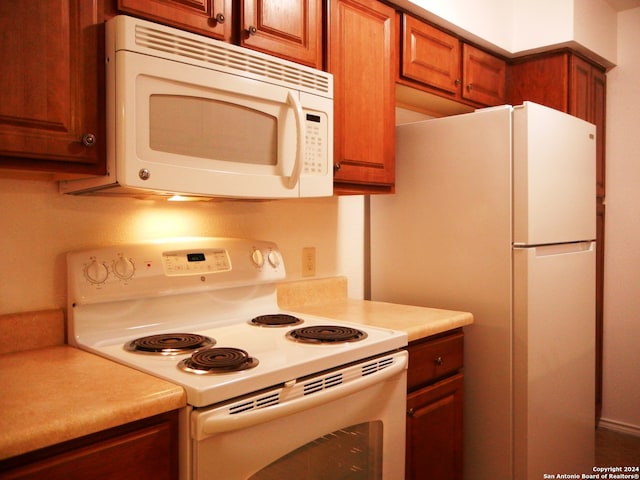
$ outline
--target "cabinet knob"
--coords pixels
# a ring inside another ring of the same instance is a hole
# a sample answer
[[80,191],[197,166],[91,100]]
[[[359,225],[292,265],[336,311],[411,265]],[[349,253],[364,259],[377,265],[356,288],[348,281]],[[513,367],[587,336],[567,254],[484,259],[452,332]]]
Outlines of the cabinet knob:
[[334,164],[333,171],[334,169],[334,174],[341,170],[341,165],[338,161],[338,163]]
[[94,147],[96,144],[96,139],[95,135],[90,133],[85,133],[82,138],[82,142],[85,146],[90,147]]
[[247,33],[251,36],[256,35],[257,33],[257,28],[254,26],[252,25],[247,28]]
[[473,84],[468,84],[467,86],[467,90],[470,91],[473,89]]
[[456,79],[455,79],[454,83],[456,86],[460,86],[462,84],[462,80],[458,78]]
[[407,416],[412,417],[416,416],[415,415],[415,411],[414,408],[410,408],[407,412]]
[[220,13],[219,13],[215,15],[215,19],[217,23],[222,24],[224,23],[226,19],[224,14]]
[[434,361],[435,365],[440,366],[442,366],[444,363],[443,357],[439,356],[434,359]]

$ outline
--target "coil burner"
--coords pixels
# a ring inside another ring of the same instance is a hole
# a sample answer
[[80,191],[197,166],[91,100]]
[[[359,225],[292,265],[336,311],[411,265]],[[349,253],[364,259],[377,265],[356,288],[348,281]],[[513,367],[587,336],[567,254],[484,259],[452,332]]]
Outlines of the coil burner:
[[215,340],[205,336],[191,333],[167,333],[141,337],[129,342],[124,346],[125,350],[133,352],[141,353],[165,355],[174,355],[191,352],[194,353],[202,349],[215,345]]
[[299,318],[292,315],[284,314],[270,314],[266,315],[261,315],[251,319],[249,323],[252,325],[266,327],[281,327],[302,324],[303,320]]
[[364,339],[368,336],[365,332],[351,327],[328,325],[317,325],[315,326],[303,327],[292,330],[286,334],[287,338],[297,342],[316,344],[332,344],[348,342],[356,342]]
[[198,374],[210,374],[236,372],[253,368],[258,365],[259,361],[254,358],[249,356],[247,352],[239,348],[221,347],[216,347],[203,350],[195,353],[189,358],[183,360],[178,363],[178,368],[187,372]]

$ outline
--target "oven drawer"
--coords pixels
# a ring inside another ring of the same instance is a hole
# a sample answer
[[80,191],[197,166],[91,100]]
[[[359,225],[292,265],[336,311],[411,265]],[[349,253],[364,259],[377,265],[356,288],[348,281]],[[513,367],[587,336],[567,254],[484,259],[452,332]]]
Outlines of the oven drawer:
[[408,391],[412,391],[431,382],[460,370],[463,366],[463,334],[460,328],[451,333],[439,337],[418,341],[409,345]]

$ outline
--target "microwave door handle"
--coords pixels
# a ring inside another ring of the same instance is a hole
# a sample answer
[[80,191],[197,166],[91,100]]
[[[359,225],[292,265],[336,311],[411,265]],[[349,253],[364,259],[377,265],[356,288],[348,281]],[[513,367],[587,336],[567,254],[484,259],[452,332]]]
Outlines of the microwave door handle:
[[304,114],[300,103],[294,92],[289,91],[287,97],[287,104],[291,105],[293,109],[296,121],[297,129],[297,141],[295,161],[292,169],[291,174],[288,178],[289,188],[294,188],[299,180],[301,172],[304,143]]

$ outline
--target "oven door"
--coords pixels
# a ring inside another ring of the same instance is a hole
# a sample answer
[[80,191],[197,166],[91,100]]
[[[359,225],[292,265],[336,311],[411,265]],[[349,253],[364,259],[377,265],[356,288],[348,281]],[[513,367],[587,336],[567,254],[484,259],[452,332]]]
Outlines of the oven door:
[[192,479],[197,480],[213,479],[236,480],[258,480],[292,478],[311,480],[347,478],[351,480],[396,480],[404,477],[407,352],[401,351],[300,380],[276,389],[262,392],[220,406],[193,412],[191,425]]

